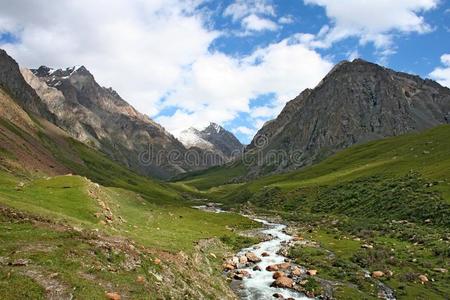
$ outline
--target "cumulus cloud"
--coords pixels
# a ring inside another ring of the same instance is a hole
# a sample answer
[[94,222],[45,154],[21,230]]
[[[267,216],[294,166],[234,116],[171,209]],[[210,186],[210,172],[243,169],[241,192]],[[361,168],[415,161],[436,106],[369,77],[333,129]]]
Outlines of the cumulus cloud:
[[[0,33],[12,33],[17,39],[13,42],[2,41],[0,45],[22,65],[31,68],[43,65],[54,67],[65,67],[75,65],[85,65],[94,75],[100,84],[113,87],[127,101],[143,112],[150,115],[175,134],[191,126],[202,127],[213,121],[223,124],[231,121],[242,114],[248,114],[255,130],[266,120],[276,115],[285,102],[291,99],[304,89],[316,85],[332,66],[331,62],[303,44],[297,39],[286,39],[256,50],[248,56],[235,57],[210,50],[212,43],[223,34],[210,28],[198,6],[199,0],[161,0],[149,1],[141,0],[119,1],[97,0],[59,1],[57,6],[52,0],[30,1],[22,0],[12,1],[0,0]],[[260,16],[275,16],[274,8],[265,1],[255,0],[254,2],[242,1],[234,9],[226,8],[233,17],[242,19],[253,14]],[[264,94],[274,94],[274,100],[263,107],[254,108],[253,100]],[[175,114],[162,116],[161,111],[170,107]]]
[[[293,98],[306,88],[314,87],[332,67],[332,63],[322,57],[315,51],[292,39],[286,39],[255,51],[250,55],[239,58],[235,58],[219,53],[211,53],[202,57],[194,62],[177,85],[175,90],[166,97],[165,105],[181,108],[172,116],[168,117],[164,116],[156,119],[176,134],[181,126],[186,127],[188,121],[190,126],[199,126],[204,124],[192,124],[196,119],[198,123],[208,114],[215,122],[220,123],[232,120],[240,113],[249,113],[252,118],[265,117],[273,117],[287,101]],[[267,94],[273,94],[274,100],[270,106],[261,107],[253,110],[250,108],[251,100]]]
[[442,85],[450,88],[450,54],[445,54],[441,56],[441,61],[443,65],[443,67],[439,67],[435,69],[430,73],[430,77],[434,79],[440,83]]
[[85,64],[102,84],[118,90],[123,97],[132,103],[140,110],[151,115],[157,114],[160,100],[181,76],[185,67],[207,53],[209,45],[220,33],[205,28],[201,15],[195,14],[196,2],[171,0],[163,1],[118,1],[98,0],[58,1],[58,6],[52,0],[32,1],[20,0],[12,1],[0,0],[1,5],[0,16],[0,32],[9,32],[17,36],[19,43],[7,44],[0,44],[6,50],[24,66],[36,67],[42,64],[54,67],[63,67]]
[[262,15],[267,16],[276,16],[275,9],[268,1],[264,0],[237,0],[225,8],[223,15],[231,17],[235,22],[249,15],[254,14]]
[[275,31],[278,29],[278,25],[274,22],[269,19],[259,17],[255,14],[251,14],[243,19],[242,23],[244,27],[247,31],[265,31],[263,30]]
[[225,8],[223,15],[227,17],[231,17],[234,22],[240,22],[244,32],[238,34],[243,35],[249,35],[256,32],[265,31],[275,31],[279,28],[278,24],[271,20],[269,17],[276,17],[275,7],[267,0],[237,0]]
[[325,8],[327,16],[332,20],[332,27],[325,27],[322,31],[322,35],[318,37],[325,47],[329,47],[334,43],[350,37],[358,37],[361,44],[373,43],[375,47],[379,49],[381,55],[388,55],[393,53],[394,49],[393,38],[393,34],[398,33],[410,33],[415,32],[420,34],[430,32],[432,28],[419,13],[433,9],[438,5],[439,0],[398,0],[394,1],[388,0],[367,1],[353,0],[343,0],[339,1],[331,0],[303,0],[306,4],[323,6]]
[[285,15],[287,16],[283,16],[278,19],[278,23],[283,24],[290,24],[294,22],[294,17],[290,15]]

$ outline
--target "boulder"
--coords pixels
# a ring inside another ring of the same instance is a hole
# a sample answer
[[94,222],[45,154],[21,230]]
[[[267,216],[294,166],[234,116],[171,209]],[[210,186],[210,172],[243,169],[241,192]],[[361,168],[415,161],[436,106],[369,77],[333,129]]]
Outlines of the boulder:
[[237,257],[233,257],[232,260],[231,259],[233,265],[236,266],[239,262],[239,258]]
[[380,271],[375,271],[373,272],[372,273],[372,277],[375,278],[379,278],[384,276],[385,275],[384,272]]
[[362,244],[361,247],[361,248],[368,249],[373,249],[373,245],[366,244]]
[[267,252],[264,252],[260,255],[263,257],[267,257],[271,255]]
[[316,275],[318,271],[314,269],[310,269],[312,270],[308,270],[307,273],[307,274],[311,276],[315,276]]
[[278,269],[281,270],[285,270],[289,269],[291,265],[289,265],[291,264],[286,262],[284,263],[277,264]]
[[246,256],[248,261],[254,263],[262,262],[261,261],[261,259],[255,254],[251,252],[248,252],[244,255]]
[[273,293],[273,297],[277,299],[284,299],[284,296],[283,295],[279,293],[275,293],[274,295]]
[[298,267],[294,267],[292,271],[292,275],[295,276],[300,276],[302,274],[302,270]]
[[161,260],[159,258],[155,258],[154,260],[154,264],[158,265],[161,264]]
[[110,292],[106,293],[106,298],[112,300],[121,300],[121,296],[117,293],[113,292]]
[[241,274],[235,273],[237,274],[234,274],[233,278],[236,280],[243,280],[244,276],[245,275]]
[[278,278],[273,282],[272,286],[282,288],[293,288],[294,284],[294,282],[292,279],[285,276],[282,276]]
[[225,264],[227,263],[223,264],[223,267],[225,271],[230,271],[235,269],[235,267],[233,265],[229,264]]
[[253,267],[253,271],[262,271],[260,266],[256,265],[257,266]]
[[272,272],[278,271],[279,270],[277,265],[270,265],[266,267],[266,270]]
[[240,257],[239,258],[239,263],[244,265],[248,263],[248,258],[244,255]]
[[274,272],[272,277],[274,278],[272,279],[277,279],[277,278],[285,276],[285,274],[281,271],[277,271],[275,272]]

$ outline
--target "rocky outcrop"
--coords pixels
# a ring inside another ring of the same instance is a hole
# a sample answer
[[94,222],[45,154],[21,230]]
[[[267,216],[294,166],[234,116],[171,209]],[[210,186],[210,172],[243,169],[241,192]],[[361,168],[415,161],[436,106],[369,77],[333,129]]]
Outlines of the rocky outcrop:
[[54,117],[45,104],[40,99],[36,92],[27,83],[21,75],[18,64],[4,50],[0,49],[0,89],[4,91],[22,107],[26,111],[44,117],[49,120],[54,120]]
[[247,155],[258,154],[259,160],[251,166],[250,177],[267,173],[280,172],[306,166],[319,161],[342,149],[352,145],[386,137],[424,130],[441,124],[450,123],[450,90],[431,80],[424,80],[417,76],[401,73],[361,60],[355,60],[351,62],[343,62],[337,65],[322,81],[316,88],[303,91],[298,97],[288,103],[276,119],[265,124],[245,151]]
[[[163,178],[167,178],[192,169],[186,162],[183,155],[186,151],[184,146],[161,126],[136,110],[119,96],[113,89],[102,87],[96,82],[94,76],[84,67],[74,67],[63,70],[54,70],[44,66],[34,70],[22,69],[22,74],[26,80],[34,89],[51,112],[55,117],[54,123],[65,130],[73,137],[104,152],[113,159],[142,174]],[[177,153],[177,158],[171,159],[169,153]]]

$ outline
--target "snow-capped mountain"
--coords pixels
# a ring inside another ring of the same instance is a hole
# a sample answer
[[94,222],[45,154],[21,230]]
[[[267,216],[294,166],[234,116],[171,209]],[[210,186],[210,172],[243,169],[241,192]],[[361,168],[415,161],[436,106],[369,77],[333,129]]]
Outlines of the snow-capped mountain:
[[198,148],[222,156],[226,162],[237,156],[242,152],[243,146],[237,138],[233,134],[217,124],[211,122],[209,126],[201,130],[192,127],[181,132],[178,138],[187,149]]

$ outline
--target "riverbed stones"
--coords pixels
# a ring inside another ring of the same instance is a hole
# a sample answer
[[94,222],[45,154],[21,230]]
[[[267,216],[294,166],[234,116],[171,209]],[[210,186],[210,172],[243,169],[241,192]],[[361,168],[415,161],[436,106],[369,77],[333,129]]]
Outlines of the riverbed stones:
[[235,267],[233,265],[225,263],[224,265],[223,263],[223,267],[225,271],[231,271],[235,269]]
[[294,282],[291,278],[284,276],[282,276],[278,278],[272,283],[272,286],[282,288],[293,288],[294,284]]
[[256,263],[261,262],[261,260],[257,255],[252,252],[248,252],[244,255],[246,256],[248,261],[252,263]]
[[292,271],[292,275],[295,276],[301,276],[302,274],[302,270],[298,267],[294,267]]
[[266,267],[266,270],[270,272],[274,272],[279,270],[277,265],[275,263],[274,265],[270,265]]
[[248,263],[248,258],[244,255],[243,255],[239,257],[239,263],[244,265]]
[[289,264],[291,263],[285,262],[283,263],[277,264],[278,270],[285,270],[289,269],[291,265]]
[[277,278],[285,276],[285,275],[286,274],[281,271],[278,271],[274,272],[272,277],[273,279],[277,279]]
[[262,271],[261,267],[258,265],[257,265],[253,267],[253,271]]

